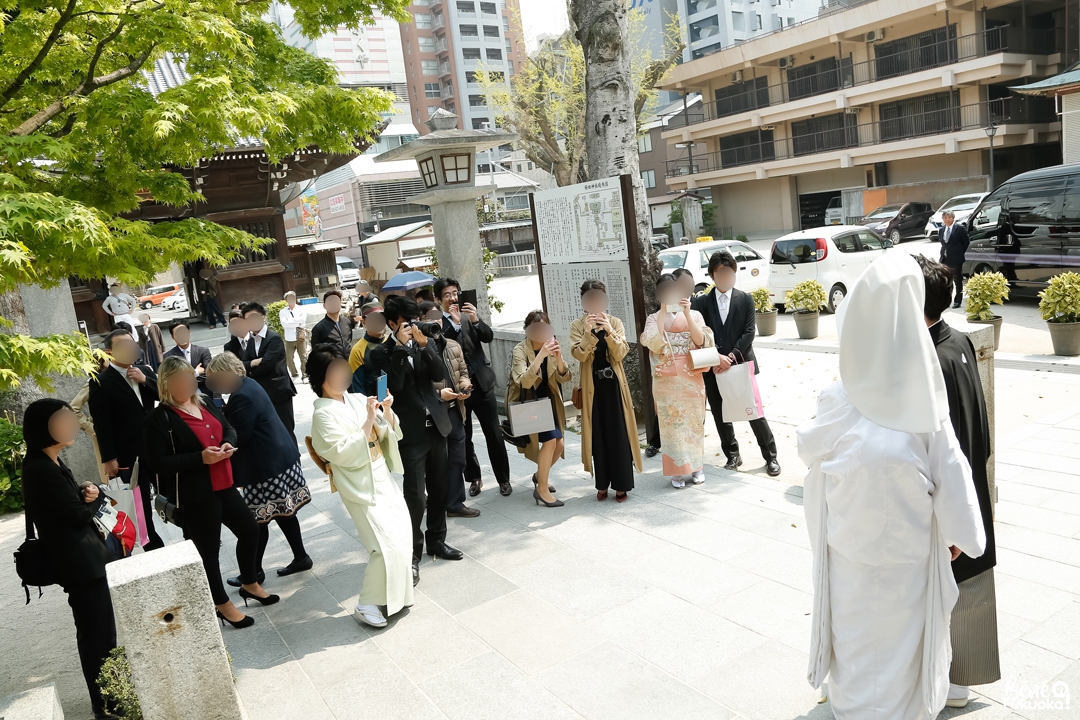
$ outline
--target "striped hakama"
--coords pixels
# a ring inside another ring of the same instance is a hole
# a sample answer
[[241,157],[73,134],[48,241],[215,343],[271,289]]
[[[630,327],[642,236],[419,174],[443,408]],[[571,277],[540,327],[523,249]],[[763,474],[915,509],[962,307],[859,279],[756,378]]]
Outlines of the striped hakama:
[[1001,678],[999,656],[994,573],[992,568],[980,574],[958,583],[959,597],[952,612],[950,630],[952,649],[952,663],[950,669],[950,683],[957,685],[968,686],[990,684]]

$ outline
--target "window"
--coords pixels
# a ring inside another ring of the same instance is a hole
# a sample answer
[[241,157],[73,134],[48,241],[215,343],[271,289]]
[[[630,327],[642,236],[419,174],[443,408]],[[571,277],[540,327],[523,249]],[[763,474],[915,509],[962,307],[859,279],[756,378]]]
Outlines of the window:
[[700,251],[699,256],[700,267],[707,269],[709,264],[710,258],[710,251]]
[[857,237],[858,233],[851,233],[838,236],[832,239],[836,249],[842,253],[853,253],[858,251]]
[[428,13],[415,13],[414,16],[415,24],[418,29],[430,29],[432,26],[432,16]]
[[641,176],[643,183],[644,189],[652,189],[656,187],[655,172],[654,170],[647,170],[645,171],[641,171]]
[[487,38],[500,38],[500,32],[498,26],[485,25],[483,29],[484,29],[484,36]]
[[472,119],[472,128],[475,130],[482,130],[489,121],[487,117],[478,117]]
[[428,36],[421,36],[417,38],[418,50],[421,52],[435,52],[435,41],[434,37]]
[[732,245],[728,248],[737,262],[742,262],[757,261],[762,259],[761,255],[747,245],[739,243]]
[[761,14],[756,14],[756,25],[755,30],[763,30],[762,18]]
[[720,138],[721,166],[725,168],[765,161],[769,161],[775,159],[772,130],[756,130]]
[[1008,219],[1013,226],[1035,225],[1046,225],[1056,223],[1062,214],[1062,204],[1064,192],[1065,177],[1017,183],[1011,185],[1008,200]]
[[775,264],[800,264],[817,262],[819,258],[815,239],[800,238],[792,240],[778,241],[773,244],[773,251],[770,263]]
[[501,49],[495,49],[488,48],[486,51],[486,58],[489,60],[497,60],[501,61],[503,56]]
[[430,76],[438,75],[438,62],[435,60],[421,60],[422,75],[432,75]]
[[457,154],[440,156],[442,164],[445,181],[446,184],[458,184],[470,181],[470,157],[468,153],[463,154]]
[[481,52],[479,48],[462,48],[462,55],[463,59],[467,61],[472,60],[481,60]]
[[669,252],[659,253],[658,258],[662,264],[665,272],[669,272],[675,269],[684,267],[688,251],[682,251],[680,252]]
[[480,2],[480,13],[487,15],[497,15],[497,9],[495,3],[487,2]]
[[479,37],[478,30],[476,25],[461,25],[459,29],[460,35],[464,38],[475,38]]
[[458,1],[456,5],[459,14],[467,16],[475,16],[475,4],[472,2],[462,2]]
[[446,81],[443,90],[442,97],[451,97],[453,94],[453,85],[451,81]]
[[802,155],[849,147],[859,146],[857,116],[842,112],[791,123],[792,145],[794,155]]
[[[958,56],[957,37],[957,26],[951,23],[948,28],[940,27],[914,35],[874,45],[874,61],[877,80],[898,76],[955,62]],[[987,38],[991,37],[992,33],[988,33]]]
[[429,0],[413,0],[412,4],[418,6],[428,6],[429,4]]
[[440,88],[438,83],[425,83],[424,87],[425,89],[425,97],[430,98],[436,98],[440,97]]
[[651,152],[653,148],[652,149],[651,132],[647,132],[638,138],[638,149],[639,153]]
[[505,17],[503,19],[503,25],[504,33],[508,34],[510,30],[509,25],[509,19]]
[[529,171],[534,170],[535,167],[533,161],[532,163],[531,161],[527,163],[527,167]]
[[884,247],[881,238],[872,232],[866,231],[858,232],[860,251],[884,250]]
[[743,32],[744,28],[743,13],[741,12],[732,12],[732,29],[737,32]]
[[469,107],[482,107],[486,106],[486,97],[479,95],[469,95]]
[[428,157],[419,161],[418,166],[421,172],[425,187],[430,188],[435,187],[438,183],[435,164],[433,158]]
[[439,106],[428,106],[427,109],[427,113],[429,119],[436,111],[440,109]]
[[960,107],[959,91],[947,91],[929,95],[881,104],[879,108],[879,133],[881,140],[891,140],[931,135],[960,129],[962,121]]

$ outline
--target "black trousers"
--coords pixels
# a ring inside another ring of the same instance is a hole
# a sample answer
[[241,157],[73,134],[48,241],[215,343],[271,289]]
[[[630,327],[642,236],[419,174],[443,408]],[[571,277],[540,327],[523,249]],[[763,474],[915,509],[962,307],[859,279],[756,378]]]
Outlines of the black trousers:
[[662,447],[660,435],[659,420],[658,416],[654,414],[653,421],[648,428],[646,433],[647,443],[653,447],[658,449]]
[[465,425],[460,413],[457,408],[452,406],[449,411],[452,428],[450,435],[446,437],[447,447],[447,467],[448,471],[447,504],[447,510],[462,510],[465,506],[466,495],[465,488],[466,448],[466,434]]
[[[730,458],[739,453],[739,448],[732,422],[723,422],[722,409],[722,399],[712,373],[705,372],[705,384],[708,402],[721,440],[722,449],[726,457]],[[749,422],[761,449],[762,455],[766,462],[776,459],[777,455],[775,440],[767,421],[764,417]]]
[[[150,478],[152,474],[140,472],[138,489],[139,502],[141,502],[145,519],[148,542],[144,549],[148,551],[164,547],[164,542],[157,532],[154,523],[154,517]],[[130,468],[125,470],[120,470],[121,482],[130,483],[132,471]]]
[[294,434],[295,424],[294,419],[293,398],[291,397],[279,403],[274,403],[275,410],[282,422],[291,434]]
[[[307,555],[303,542],[300,524],[295,514],[290,516],[277,516],[271,521],[276,523],[289,544],[293,554],[294,561],[303,560]],[[256,572],[263,572],[263,558],[269,539],[269,522],[258,525],[259,535],[257,544],[256,559]]]
[[[424,434],[407,443],[398,443],[404,471],[403,494],[411,516],[413,535],[413,561],[418,563],[423,554],[425,538],[429,550],[444,543],[446,536],[447,476],[447,441],[433,425],[425,428]],[[425,489],[427,496],[427,535],[421,529],[425,508]]]
[[96,713],[105,709],[97,679],[103,664],[110,652],[117,644],[114,615],[106,577],[86,583],[64,588],[72,611],[77,634],[77,646],[83,674],[89,693],[92,707]]
[[236,487],[214,492],[206,501],[183,504],[184,537],[194,543],[202,559],[215,605],[223,604],[230,600],[222,581],[219,558],[222,525],[226,526],[236,537],[236,557],[242,584],[251,584],[257,582],[256,562],[259,527],[253,515]]
[[220,324],[224,326],[228,326],[223,314],[219,302],[217,298],[206,296],[203,301],[207,321],[213,326]]
[[955,290],[954,303],[960,303],[963,299],[963,269],[962,265],[958,266],[948,265],[949,268],[952,273]]
[[466,463],[465,478],[469,483],[481,479],[480,465],[475,453],[473,442],[473,416],[478,420],[485,438],[488,456],[497,482],[506,484],[510,479],[509,462],[505,443],[500,426],[496,399],[493,391],[485,392],[474,386],[473,393],[466,401],[467,414],[465,420],[466,444]]

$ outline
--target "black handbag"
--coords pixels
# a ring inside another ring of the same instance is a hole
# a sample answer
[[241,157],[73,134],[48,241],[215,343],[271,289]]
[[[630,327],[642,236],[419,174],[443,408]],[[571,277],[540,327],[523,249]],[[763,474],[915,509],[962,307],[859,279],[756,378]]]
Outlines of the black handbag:
[[26,596],[26,605],[30,602],[29,586],[37,586],[39,590],[39,599],[43,594],[42,587],[57,584],[55,576],[46,558],[46,551],[40,540],[36,538],[33,524],[28,511],[24,511],[26,526],[26,539],[14,553],[14,558],[17,574],[22,581],[22,585]]
[[[158,478],[156,484],[158,491],[154,499],[154,509],[160,517],[166,524],[170,523],[180,528],[183,528],[183,513],[179,505],[179,476],[177,476],[175,485],[176,489],[176,495],[175,502],[171,500],[160,491],[162,487]],[[171,426],[169,429],[170,441],[174,456],[176,453]],[[171,423],[171,419],[166,421]]]

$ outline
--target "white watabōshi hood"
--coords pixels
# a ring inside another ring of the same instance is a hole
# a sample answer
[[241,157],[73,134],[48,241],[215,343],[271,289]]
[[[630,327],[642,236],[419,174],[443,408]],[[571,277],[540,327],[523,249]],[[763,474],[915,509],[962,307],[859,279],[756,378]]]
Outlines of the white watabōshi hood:
[[925,289],[921,267],[906,252],[886,252],[867,268],[838,309],[837,322],[840,341],[840,375],[845,395],[864,417],[881,426],[903,432],[920,433],[937,432],[948,419],[948,405],[943,376],[933,343],[925,323],[923,310]]

